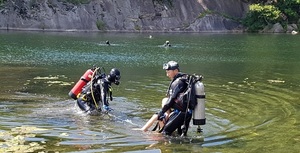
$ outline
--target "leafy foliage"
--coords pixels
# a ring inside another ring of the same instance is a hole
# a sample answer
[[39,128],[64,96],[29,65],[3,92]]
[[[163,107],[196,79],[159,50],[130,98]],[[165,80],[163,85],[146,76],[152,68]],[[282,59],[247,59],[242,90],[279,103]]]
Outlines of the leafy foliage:
[[280,19],[280,15],[281,11],[273,5],[267,5],[253,4],[254,5],[250,5],[250,9],[248,13],[246,18],[244,19],[243,24],[247,26],[249,31],[256,31],[256,30],[264,28],[266,25],[273,24],[279,21]]
[[5,0],[0,0],[0,5],[1,5],[5,2],[7,1]]
[[300,14],[300,0],[278,0],[277,3],[273,4],[277,7],[281,10],[282,10],[282,13],[288,18],[285,18],[289,21],[288,22],[292,23],[296,23],[299,18]]
[[249,31],[257,31],[263,29],[265,26],[279,22],[280,23],[284,24],[284,25],[292,23],[298,23],[299,25],[300,9],[300,0],[279,0],[270,2],[263,0],[256,0],[257,4],[251,4],[250,7],[249,12],[248,12],[246,17],[243,19],[242,23],[247,27]]
[[106,25],[103,21],[99,20],[96,21],[96,25],[99,31],[100,30],[105,30],[106,26]]

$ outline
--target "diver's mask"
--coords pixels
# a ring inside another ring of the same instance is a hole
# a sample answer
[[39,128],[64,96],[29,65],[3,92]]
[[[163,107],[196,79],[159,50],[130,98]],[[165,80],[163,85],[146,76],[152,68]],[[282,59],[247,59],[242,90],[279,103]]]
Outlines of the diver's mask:
[[163,69],[166,70],[172,70],[179,69],[179,66],[177,62],[173,61],[169,61],[168,63],[163,64]]
[[115,78],[114,84],[119,85],[121,83],[119,81],[121,77],[120,75],[116,75]]

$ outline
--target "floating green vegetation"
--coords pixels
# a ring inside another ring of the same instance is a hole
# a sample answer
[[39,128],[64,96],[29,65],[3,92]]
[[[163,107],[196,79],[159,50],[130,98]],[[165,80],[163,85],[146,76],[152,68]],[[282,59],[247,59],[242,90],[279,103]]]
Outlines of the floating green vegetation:
[[[64,86],[68,86],[74,83],[75,82],[68,82],[60,80],[61,79],[67,79],[67,77],[63,75],[59,75],[55,76],[50,76],[44,77],[38,76],[33,78],[34,82],[33,80],[34,83],[38,83],[38,81],[41,81],[47,84],[49,85],[47,86],[52,86],[54,84]],[[23,85],[27,85],[31,82],[32,82],[31,80],[27,80],[27,81],[28,82]]]
[[[8,131],[0,132],[0,152],[25,152],[33,152],[44,149],[44,146],[36,142],[26,142],[26,140],[24,139],[31,137],[31,138],[36,136],[34,133],[34,131],[43,131],[48,129],[36,128],[38,127],[24,126],[20,126],[22,127],[17,127],[10,130],[12,131]],[[46,142],[42,142],[40,143],[44,143]]]
[[270,83],[285,83],[285,81],[280,79],[276,79],[278,80],[266,80]]

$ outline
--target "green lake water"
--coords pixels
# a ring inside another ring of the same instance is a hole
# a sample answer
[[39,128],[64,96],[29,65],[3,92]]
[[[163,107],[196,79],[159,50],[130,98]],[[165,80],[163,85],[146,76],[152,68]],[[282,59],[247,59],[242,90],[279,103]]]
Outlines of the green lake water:
[[[233,34],[211,33],[117,33],[59,32],[26,32],[0,31],[0,93],[0,151],[12,149],[8,142],[12,141],[19,135],[24,136],[24,145],[36,143],[43,148],[35,151],[54,152],[74,152],[79,153],[90,152],[164,152],[221,152],[225,153],[244,152],[279,152],[297,153],[300,149],[300,99],[300,35],[280,34]],[[204,76],[206,99],[206,112],[207,124],[202,126],[203,133],[196,133],[197,127],[191,124],[187,137],[165,137],[153,132],[144,133],[133,129],[142,126],[161,106],[161,100],[165,95],[169,82],[162,65],[170,60],[176,60],[180,65],[181,71],[191,74],[200,74]],[[111,68],[117,67],[121,72],[121,82],[119,86],[113,86],[113,93],[114,99],[110,104],[114,110],[110,115],[94,116],[87,116],[78,111],[73,100],[67,95],[73,86],[84,73],[88,69],[94,65],[104,67],[107,74]],[[17,129],[21,129],[26,127],[44,129],[35,131],[14,133]],[[166,48],[161,45],[167,40],[171,41],[172,47]],[[110,47],[105,44],[106,40],[110,40]]]

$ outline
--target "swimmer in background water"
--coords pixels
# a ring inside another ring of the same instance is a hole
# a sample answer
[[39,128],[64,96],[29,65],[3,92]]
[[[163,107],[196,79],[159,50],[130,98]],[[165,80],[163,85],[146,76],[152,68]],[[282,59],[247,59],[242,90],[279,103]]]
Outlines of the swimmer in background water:
[[169,41],[167,41],[164,43],[164,47],[171,47],[171,45]]
[[107,39],[106,43],[109,47],[110,45],[110,43]]

